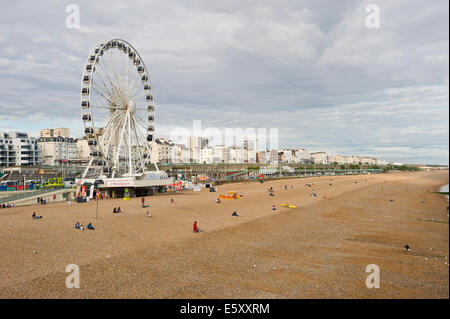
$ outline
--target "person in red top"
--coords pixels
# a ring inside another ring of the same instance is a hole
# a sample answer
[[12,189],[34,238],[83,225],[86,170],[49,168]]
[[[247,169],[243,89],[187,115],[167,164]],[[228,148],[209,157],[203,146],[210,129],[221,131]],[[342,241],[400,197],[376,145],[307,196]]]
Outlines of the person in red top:
[[193,231],[195,232],[199,232],[200,230],[197,225],[197,221],[194,221],[193,227]]

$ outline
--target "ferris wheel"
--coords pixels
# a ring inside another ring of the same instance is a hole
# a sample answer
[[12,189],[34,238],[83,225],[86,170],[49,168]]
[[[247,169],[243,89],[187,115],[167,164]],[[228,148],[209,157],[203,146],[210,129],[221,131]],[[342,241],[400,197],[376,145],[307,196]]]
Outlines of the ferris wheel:
[[[153,139],[155,118],[154,96],[148,72],[142,58],[132,45],[126,41],[118,39],[100,42],[90,53],[84,66],[81,84],[81,108],[86,138],[92,154],[82,177],[94,176],[113,177],[137,177],[145,175],[146,167],[150,160],[151,148],[150,143]],[[159,171],[158,166],[154,164],[157,171]]]

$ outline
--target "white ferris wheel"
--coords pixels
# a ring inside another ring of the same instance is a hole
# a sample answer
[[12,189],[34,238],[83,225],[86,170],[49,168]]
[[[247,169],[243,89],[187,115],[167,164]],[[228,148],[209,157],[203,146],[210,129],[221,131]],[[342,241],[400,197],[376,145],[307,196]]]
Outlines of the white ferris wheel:
[[[154,96],[148,72],[142,59],[134,47],[126,41],[118,39],[100,42],[90,53],[84,67],[81,84],[81,102],[82,118],[88,143],[91,151],[91,157],[82,177],[130,177],[137,178],[146,174],[146,166],[150,160],[151,148],[150,143],[153,139],[155,118]],[[157,171],[159,171],[158,166],[154,164]]]

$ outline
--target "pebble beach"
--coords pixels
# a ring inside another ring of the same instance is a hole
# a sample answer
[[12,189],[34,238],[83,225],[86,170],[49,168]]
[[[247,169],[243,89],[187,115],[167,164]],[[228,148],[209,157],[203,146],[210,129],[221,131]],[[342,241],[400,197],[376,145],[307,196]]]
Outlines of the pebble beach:
[[[448,197],[434,193],[449,181],[449,170],[350,176],[329,176],[219,185],[216,193],[204,189],[200,191],[146,197],[145,202],[150,208],[141,208],[141,198],[101,200],[97,203],[57,203],[0,209],[0,298],[449,298],[449,250]],[[74,263],[80,268],[80,288],[66,288],[66,267]],[[376,264],[380,270],[380,288],[366,288],[366,266]],[[244,195],[239,199],[225,199],[216,204],[217,196],[233,190]],[[77,221],[84,225],[92,223],[96,229],[81,231],[73,227]],[[195,220],[202,232],[194,233],[191,228]],[[33,212],[44,217],[38,221],[31,218]],[[112,214],[113,207],[120,207],[123,213]],[[274,189],[274,196],[269,196],[269,187]],[[282,204],[291,205],[296,208],[284,208]],[[234,210],[240,216],[231,216]],[[151,217],[145,216],[148,209]]]

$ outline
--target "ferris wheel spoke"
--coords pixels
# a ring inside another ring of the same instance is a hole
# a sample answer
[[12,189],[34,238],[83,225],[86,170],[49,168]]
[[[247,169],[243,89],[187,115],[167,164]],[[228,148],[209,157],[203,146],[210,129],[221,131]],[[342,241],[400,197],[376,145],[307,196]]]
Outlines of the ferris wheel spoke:
[[102,65],[99,62],[100,68],[94,73],[98,75],[99,81],[108,94],[109,95],[111,96],[112,94],[111,90],[109,89],[105,80],[103,76],[104,74]]
[[93,84],[92,88],[96,93],[105,99],[108,103],[113,104],[114,104],[112,98],[110,97],[105,96],[103,93],[104,92],[99,91],[97,87],[94,85]]
[[139,91],[136,91],[133,97],[134,100],[137,101],[138,101],[148,93],[144,90],[143,91],[139,93]]
[[111,96],[113,99],[117,96],[117,92],[119,91],[117,86],[116,83],[113,82],[110,75],[106,70],[104,64],[105,59],[104,59],[100,61],[99,64],[102,70],[106,77],[111,88]]
[[145,171],[145,164],[144,159],[140,145],[141,145],[140,142],[138,134],[136,129],[136,125],[134,117],[132,118],[134,137],[135,135],[136,140],[136,144],[138,145],[139,158],[141,166],[142,172],[143,174]]
[[139,117],[135,116],[135,120],[136,120],[138,124],[142,125],[142,126],[146,131],[147,129],[148,128],[146,123],[141,119]]
[[118,107],[104,106],[95,105],[91,105],[91,108],[106,109],[113,110],[122,109],[122,107]]
[[125,113],[123,118],[122,119],[121,123],[122,123],[119,135],[118,137],[119,141],[118,140],[119,143],[117,147],[116,152],[114,155],[114,163],[113,161],[115,171],[118,172],[120,169],[120,153],[124,135],[123,137],[125,127],[124,122],[126,121],[127,115],[130,113]]

